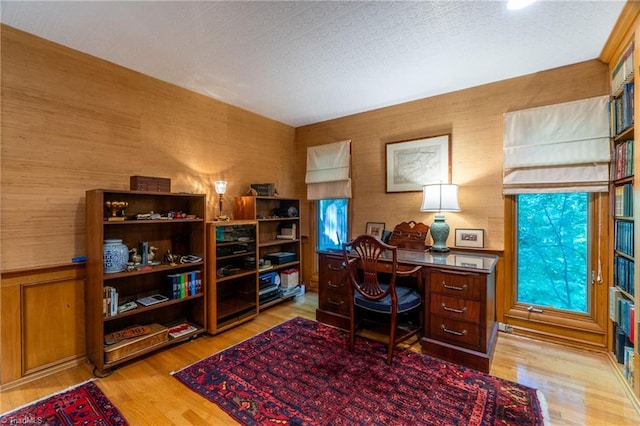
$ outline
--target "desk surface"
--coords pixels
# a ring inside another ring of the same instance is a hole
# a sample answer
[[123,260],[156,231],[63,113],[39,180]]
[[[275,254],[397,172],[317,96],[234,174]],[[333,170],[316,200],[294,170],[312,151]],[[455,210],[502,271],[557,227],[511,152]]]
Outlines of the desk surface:
[[[397,249],[398,258],[398,262],[427,266],[436,266],[440,265],[450,267],[476,270],[485,273],[491,273],[495,268],[498,258],[497,256],[493,255],[451,251],[446,253],[439,253],[427,251],[407,250]],[[322,253],[337,255],[342,255],[342,251],[327,251]],[[390,259],[390,254],[382,256]]]

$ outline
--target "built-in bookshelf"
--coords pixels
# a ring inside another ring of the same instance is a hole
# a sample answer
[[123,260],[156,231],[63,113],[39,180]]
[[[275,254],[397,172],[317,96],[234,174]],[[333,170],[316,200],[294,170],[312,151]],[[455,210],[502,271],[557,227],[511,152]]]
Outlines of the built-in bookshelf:
[[635,247],[636,243],[634,213],[634,144],[635,100],[634,80],[635,44],[633,36],[626,46],[619,58],[611,68],[611,90],[612,96],[610,108],[612,143],[611,184],[613,249],[611,275],[612,280],[609,295],[609,314],[612,334],[611,347],[614,358],[619,365],[622,375],[636,395],[638,387],[636,373],[639,358],[638,351],[635,311],[637,305],[635,277]]

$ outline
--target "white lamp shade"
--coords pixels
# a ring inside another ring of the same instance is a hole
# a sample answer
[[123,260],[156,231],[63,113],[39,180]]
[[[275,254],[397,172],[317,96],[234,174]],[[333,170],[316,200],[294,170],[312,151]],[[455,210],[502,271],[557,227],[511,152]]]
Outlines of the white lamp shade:
[[458,201],[458,185],[454,184],[430,184],[423,186],[423,197],[420,211],[427,212],[437,211],[438,212],[448,211],[453,212],[457,212],[461,211]]
[[217,194],[224,194],[226,191],[227,182],[225,181],[216,181],[214,182],[215,188],[215,190]]

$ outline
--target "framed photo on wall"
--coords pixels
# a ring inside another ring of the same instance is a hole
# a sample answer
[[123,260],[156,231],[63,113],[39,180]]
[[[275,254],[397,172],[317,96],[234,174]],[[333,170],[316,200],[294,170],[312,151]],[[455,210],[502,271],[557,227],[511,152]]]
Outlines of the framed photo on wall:
[[375,222],[367,222],[366,227],[366,234],[371,235],[381,240],[383,236],[383,232],[385,228],[385,223]]
[[459,247],[463,247],[480,248],[484,247],[484,229],[463,229],[455,228],[455,246]]
[[451,162],[450,151],[450,145],[451,141],[450,134],[443,135],[414,140],[389,143],[386,144],[386,192],[400,192],[421,191],[423,185],[430,183],[450,183]]

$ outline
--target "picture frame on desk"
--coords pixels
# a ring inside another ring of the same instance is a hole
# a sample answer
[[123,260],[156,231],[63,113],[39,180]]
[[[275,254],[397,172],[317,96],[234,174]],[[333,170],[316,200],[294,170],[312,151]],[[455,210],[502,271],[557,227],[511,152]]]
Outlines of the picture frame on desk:
[[455,246],[457,247],[484,248],[484,229],[477,229],[455,228]]
[[379,239],[382,239],[386,224],[385,223],[377,222],[367,222],[366,227],[366,234],[373,236]]
[[401,192],[422,191],[423,184],[430,183],[451,183],[451,140],[450,133],[421,139],[386,143],[386,192]]

